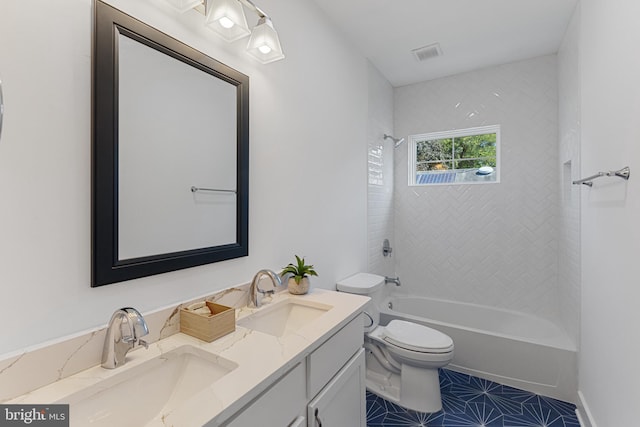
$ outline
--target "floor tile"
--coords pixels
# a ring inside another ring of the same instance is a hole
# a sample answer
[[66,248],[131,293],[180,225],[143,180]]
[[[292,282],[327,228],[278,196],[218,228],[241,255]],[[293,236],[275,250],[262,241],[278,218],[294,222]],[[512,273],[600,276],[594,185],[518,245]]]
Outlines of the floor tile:
[[575,414],[575,406],[569,403],[542,396],[490,381],[442,368],[439,373],[443,407],[441,411],[429,414],[408,410],[367,391],[367,427],[545,427],[580,427]]

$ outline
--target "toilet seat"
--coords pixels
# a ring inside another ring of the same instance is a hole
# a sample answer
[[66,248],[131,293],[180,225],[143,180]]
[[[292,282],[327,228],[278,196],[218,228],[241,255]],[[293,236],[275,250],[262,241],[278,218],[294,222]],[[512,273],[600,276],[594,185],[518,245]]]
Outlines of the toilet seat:
[[400,320],[392,320],[382,331],[381,338],[388,343],[404,349],[421,353],[443,354],[452,352],[454,347],[453,340],[448,336],[436,330],[416,323]]

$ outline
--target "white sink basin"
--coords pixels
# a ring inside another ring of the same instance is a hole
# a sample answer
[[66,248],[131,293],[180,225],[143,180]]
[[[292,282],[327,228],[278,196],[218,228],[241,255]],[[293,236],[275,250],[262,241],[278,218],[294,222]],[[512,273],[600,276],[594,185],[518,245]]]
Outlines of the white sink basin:
[[280,337],[288,333],[296,332],[332,308],[332,306],[313,302],[291,300],[289,299],[263,308],[255,313],[238,321],[238,325],[278,337]]
[[[203,351],[195,347],[184,345],[130,369],[123,367],[123,371],[75,394],[64,402],[70,404],[70,420],[73,426],[103,426],[134,427],[164,425],[166,415],[176,411],[190,398],[210,387],[214,383],[237,367],[235,363]],[[209,408],[222,404],[211,399],[208,403]]]

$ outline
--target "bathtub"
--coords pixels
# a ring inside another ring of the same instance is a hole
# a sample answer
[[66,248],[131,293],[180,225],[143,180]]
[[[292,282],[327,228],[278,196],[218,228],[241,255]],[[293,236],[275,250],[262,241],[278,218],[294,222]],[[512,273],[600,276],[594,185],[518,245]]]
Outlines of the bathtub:
[[447,368],[536,393],[575,403],[577,392],[577,358],[575,345],[559,327],[544,319],[517,312],[478,305],[422,297],[390,295],[382,303],[380,324],[385,325],[393,319],[402,319],[422,324],[440,331],[450,336],[454,342],[454,359]]

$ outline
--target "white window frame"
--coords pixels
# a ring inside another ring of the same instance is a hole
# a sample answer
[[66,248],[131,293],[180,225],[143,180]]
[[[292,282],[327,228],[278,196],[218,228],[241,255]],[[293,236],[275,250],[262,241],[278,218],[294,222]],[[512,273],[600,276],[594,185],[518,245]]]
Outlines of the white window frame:
[[[500,133],[501,129],[500,125],[490,125],[486,126],[437,132],[414,135],[410,135],[408,139],[408,185],[422,187],[450,185],[464,185],[493,184],[500,183],[500,176],[501,168],[500,155],[501,137]],[[420,184],[416,183],[416,144],[420,141],[442,139],[487,134],[496,133],[496,179],[491,181],[438,183]]]

